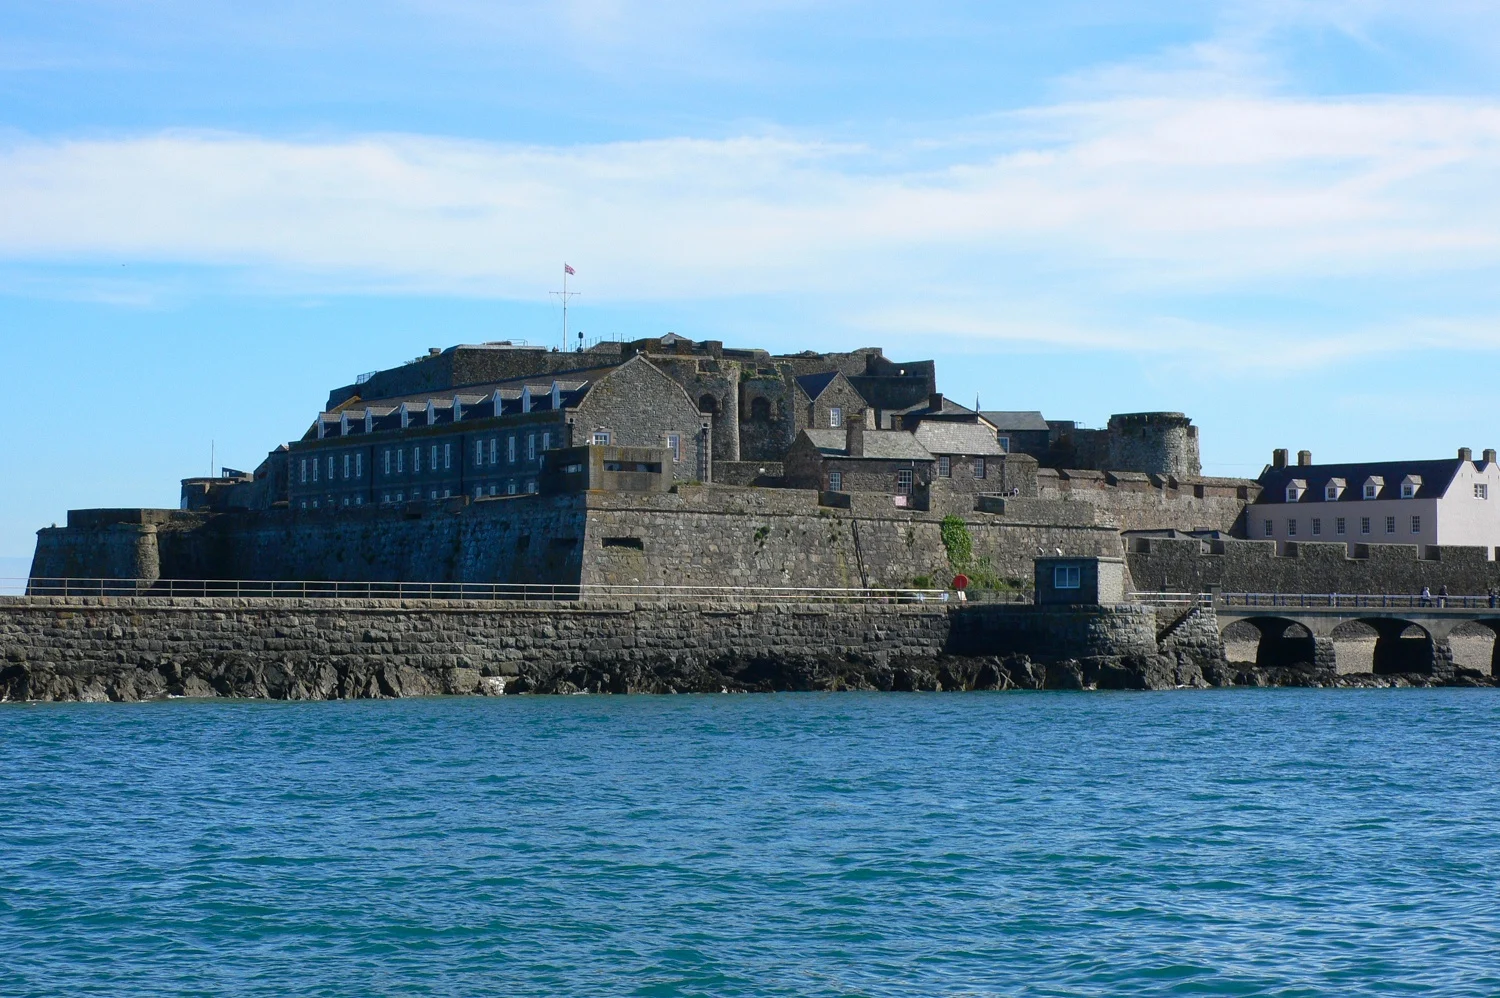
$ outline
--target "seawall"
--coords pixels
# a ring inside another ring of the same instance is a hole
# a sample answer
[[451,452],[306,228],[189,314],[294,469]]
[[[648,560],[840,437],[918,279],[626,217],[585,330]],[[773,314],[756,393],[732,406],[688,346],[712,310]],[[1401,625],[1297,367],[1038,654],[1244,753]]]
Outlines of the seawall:
[[1111,686],[1138,688],[1205,683],[1217,666],[1211,653],[1201,661],[1177,648],[1159,655],[1156,610],[1141,606],[1042,609],[1016,605],[627,603],[602,604],[435,601],[105,598],[0,598],[0,700],[132,700],[169,695],[265,697],[299,699],[533,692],[716,692],[727,690],[948,689]]

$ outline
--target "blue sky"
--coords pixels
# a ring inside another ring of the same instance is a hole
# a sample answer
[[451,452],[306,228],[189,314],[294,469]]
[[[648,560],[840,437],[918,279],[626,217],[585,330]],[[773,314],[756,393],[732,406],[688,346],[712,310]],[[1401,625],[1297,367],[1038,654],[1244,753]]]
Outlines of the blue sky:
[[578,268],[575,325],[590,336],[676,333],[788,350],[881,344],[897,358],[934,357],[949,395],[1101,425],[1111,412],[1180,408],[1201,424],[1207,472],[1255,475],[1276,445],[1331,459],[1429,457],[1500,444],[1490,386],[1499,356],[1500,9],[1494,3],[1375,0],[1196,2],[907,3],[368,0],[360,2],[0,2],[0,382],[14,414],[0,445],[0,571],[23,568],[37,529],[84,505],[175,505],[178,479],[218,464],[246,468],[306,427],[329,387],[440,345],[506,337],[554,343],[560,319],[549,297],[564,258]]

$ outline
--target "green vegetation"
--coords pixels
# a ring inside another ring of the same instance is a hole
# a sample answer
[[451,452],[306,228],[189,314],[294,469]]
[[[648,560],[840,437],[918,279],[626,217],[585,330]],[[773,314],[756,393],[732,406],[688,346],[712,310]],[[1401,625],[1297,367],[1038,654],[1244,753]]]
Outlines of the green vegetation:
[[963,519],[955,515],[948,515],[943,518],[940,525],[941,537],[947,556],[949,567],[954,573],[962,573],[969,578],[969,592],[1022,592],[1030,589],[1029,580],[1001,577],[996,573],[987,557],[975,558],[973,552],[973,540]]

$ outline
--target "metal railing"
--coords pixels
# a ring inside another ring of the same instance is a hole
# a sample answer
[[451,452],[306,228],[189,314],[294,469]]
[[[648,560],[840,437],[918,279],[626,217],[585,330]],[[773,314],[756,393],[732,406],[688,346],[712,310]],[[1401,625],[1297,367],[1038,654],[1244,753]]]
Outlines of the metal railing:
[[1212,594],[1202,593],[1156,591],[1154,592],[1133,592],[1127,595],[1128,600],[1154,605],[1187,607],[1194,606],[1209,606],[1213,604]]
[[1309,594],[1265,593],[1219,593],[1218,604],[1227,607],[1238,607],[1354,609],[1492,609],[1500,605],[1500,597],[1463,595],[1377,594],[1349,594],[1331,593]]
[[96,579],[35,577],[27,579],[0,579],[0,588],[35,597],[89,597],[256,598],[509,601],[655,600],[672,602],[721,601],[755,602],[774,601],[814,603],[843,602],[925,603],[955,601],[957,595],[947,590],[908,588],[748,587],[708,586],[435,582],[374,582],[271,580]]

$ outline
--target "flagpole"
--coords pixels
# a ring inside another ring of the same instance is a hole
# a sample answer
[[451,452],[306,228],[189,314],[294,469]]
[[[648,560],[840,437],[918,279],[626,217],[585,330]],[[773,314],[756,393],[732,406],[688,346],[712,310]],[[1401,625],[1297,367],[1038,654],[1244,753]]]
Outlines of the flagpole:
[[565,353],[568,345],[567,326],[568,290],[567,285],[568,271],[568,267],[565,261],[563,269],[563,286],[562,304],[563,302],[562,317],[563,321],[561,349]]

